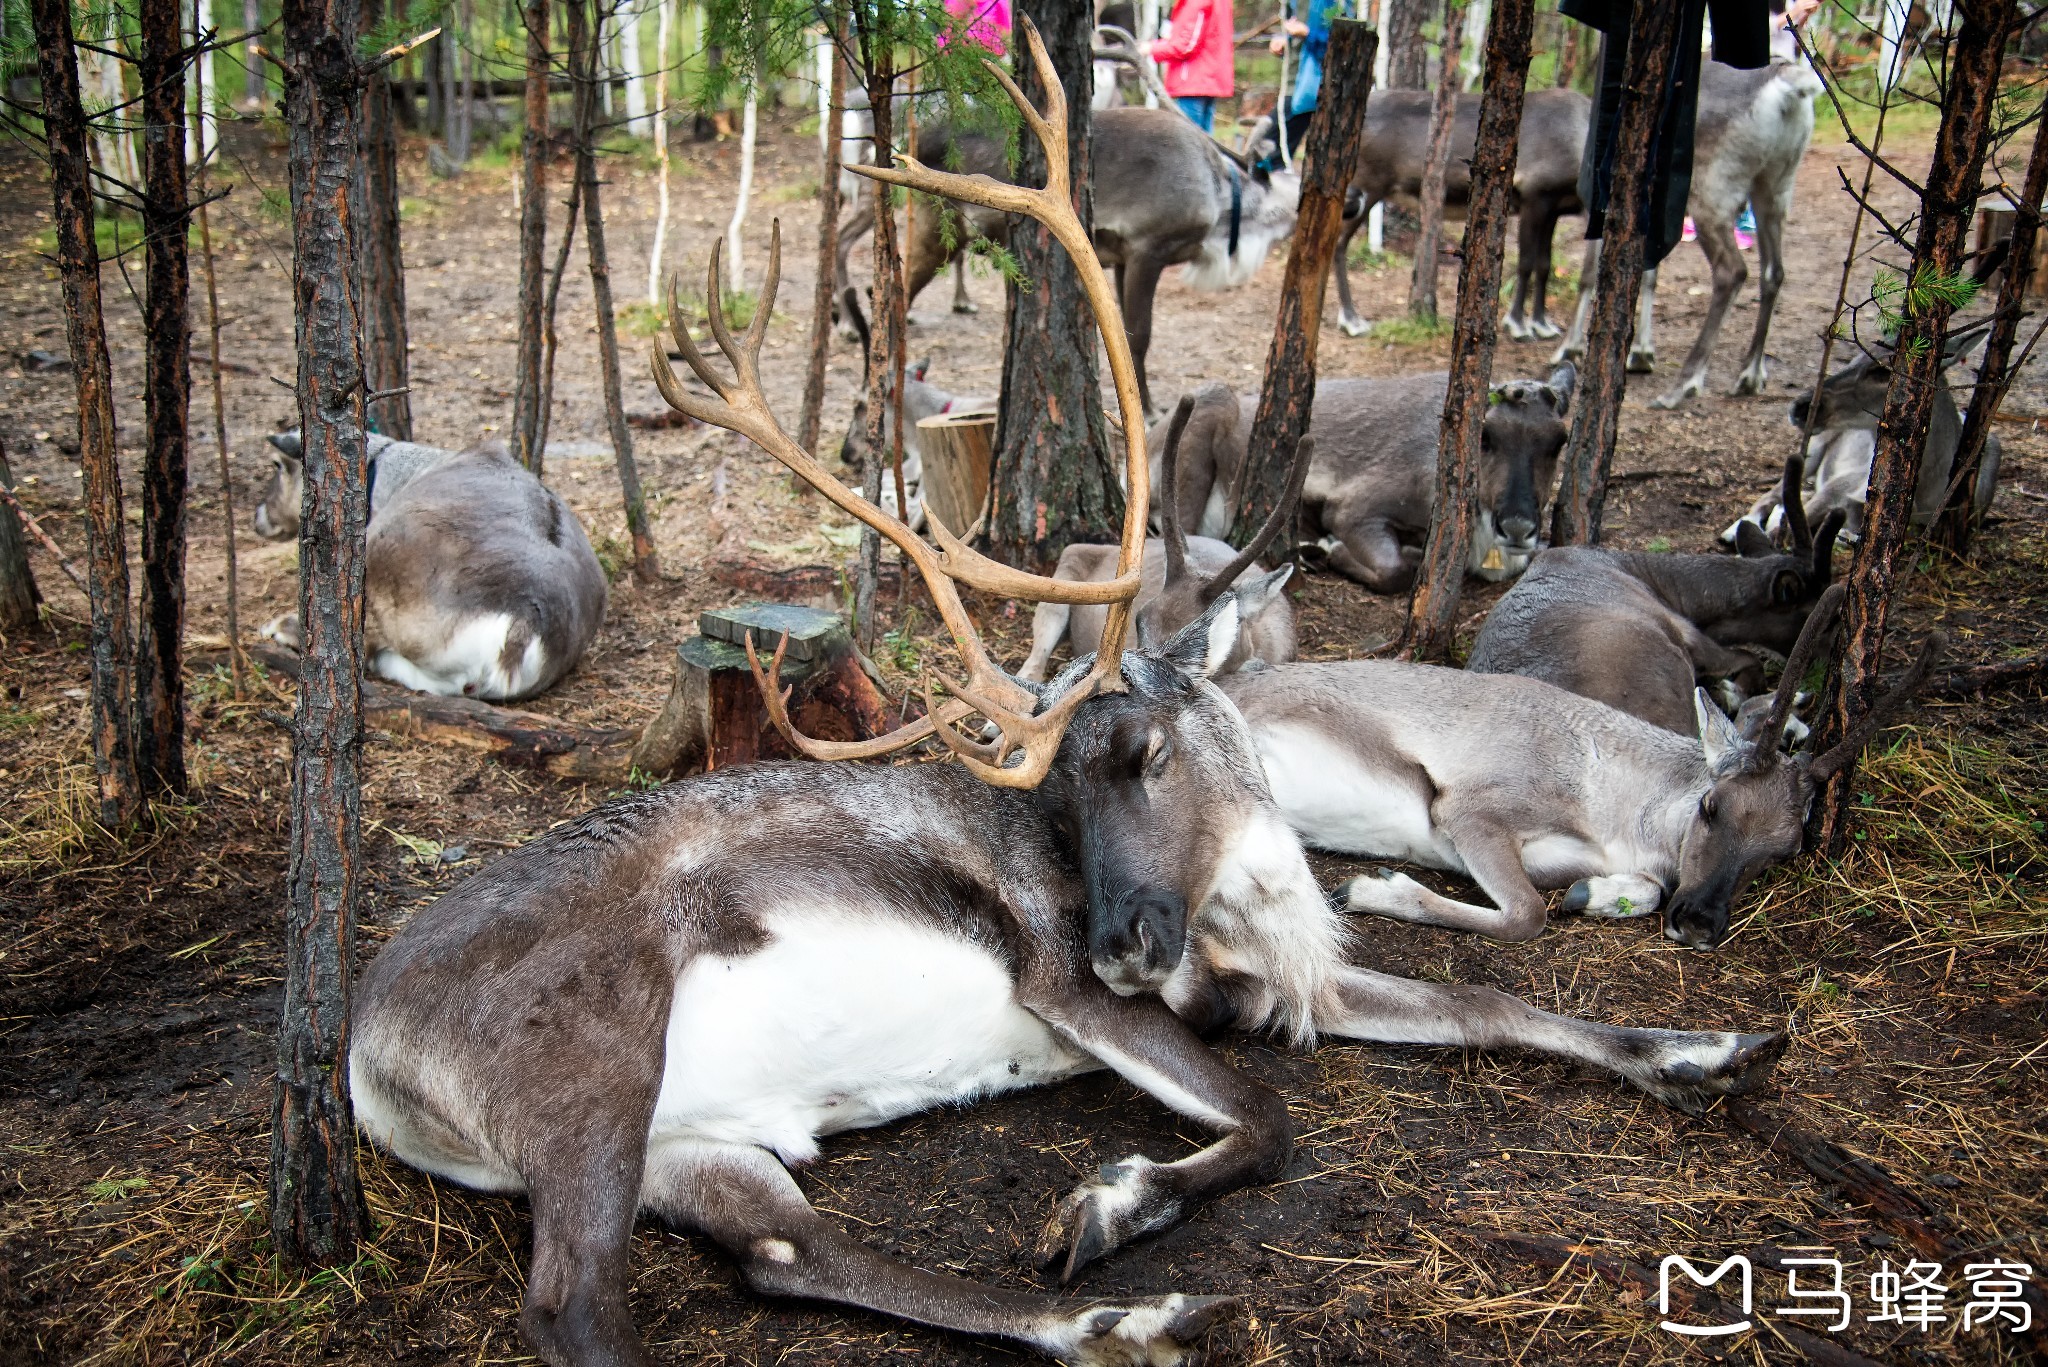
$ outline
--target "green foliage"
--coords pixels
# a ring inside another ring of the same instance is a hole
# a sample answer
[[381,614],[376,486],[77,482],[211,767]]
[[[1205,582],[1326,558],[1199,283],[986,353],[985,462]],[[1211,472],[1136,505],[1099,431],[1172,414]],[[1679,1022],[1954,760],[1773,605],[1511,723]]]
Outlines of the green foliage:
[[634,558],[630,542],[623,537],[607,532],[593,542],[593,550],[609,583],[616,583],[624,572],[632,565]]
[[1441,315],[1435,318],[1400,317],[1372,323],[1369,335],[1374,340],[1388,346],[1404,346],[1425,345],[1449,336],[1453,327],[1452,319]]
[[1646,545],[1646,550],[1652,553],[1666,554],[1672,552],[1673,544],[1668,536],[1658,535],[1650,540]]
[[372,57],[398,45],[410,43],[434,28],[442,25],[450,7],[445,0],[410,0],[401,11],[388,13],[378,22],[366,30],[359,41],[359,52],[365,57]]
[[[1878,309],[1881,328],[1886,336],[1897,334],[1909,320],[1921,318],[1939,305],[1952,311],[1965,307],[1973,300],[1980,287],[1979,282],[1960,272],[1944,275],[1925,268],[1919,271],[1910,283],[1895,270],[1880,266],[1875,272],[1870,297]],[[1925,351],[1929,339],[1915,336],[1901,348],[1907,355],[1918,355]]]
[[636,300],[620,305],[615,316],[620,330],[634,337],[650,338],[659,334],[666,328],[666,309],[640,300]]

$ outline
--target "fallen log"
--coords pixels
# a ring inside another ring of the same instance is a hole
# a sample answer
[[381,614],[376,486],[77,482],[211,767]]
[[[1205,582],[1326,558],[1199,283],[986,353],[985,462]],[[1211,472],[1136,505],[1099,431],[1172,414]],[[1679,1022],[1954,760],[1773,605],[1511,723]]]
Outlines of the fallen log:
[[2022,688],[2043,683],[2048,677],[2048,656],[2035,655],[2021,659],[1987,664],[1951,671],[1944,680],[1927,690],[1935,696],[1959,700],[1976,698],[1987,692]]

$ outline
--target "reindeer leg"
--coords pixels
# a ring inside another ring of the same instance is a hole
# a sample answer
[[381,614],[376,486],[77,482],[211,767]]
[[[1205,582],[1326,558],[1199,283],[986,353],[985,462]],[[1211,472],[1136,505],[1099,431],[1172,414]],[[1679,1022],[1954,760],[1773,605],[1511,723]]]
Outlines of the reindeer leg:
[[1655,366],[1654,312],[1657,272],[1653,267],[1644,271],[1639,291],[1637,324],[1626,359],[1626,373],[1651,373]]
[[1787,206],[1759,203],[1757,215],[1757,245],[1760,271],[1758,313],[1750,346],[1734,390],[1736,395],[1760,395],[1764,393],[1768,375],[1766,346],[1771,323],[1784,276],[1782,245],[1783,220]]
[[1553,272],[1555,233],[1560,212],[1556,199],[1547,199],[1542,205],[1537,221],[1537,233],[1533,250],[1520,263],[1529,280],[1529,291],[1533,299],[1533,311],[1529,316],[1527,325],[1530,337],[1549,341],[1560,336],[1562,331],[1547,317],[1547,298]]
[[1120,270],[1120,297],[1126,332],[1133,358],[1142,406],[1148,417],[1154,416],[1154,406],[1150,395],[1146,369],[1146,360],[1151,333],[1155,294],[1164,264],[1154,256],[1142,253]]
[[1355,307],[1348,272],[1348,258],[1352,240],[1361,225],[1366,222],[1375,201],[1367,200],[1357,216],[1344,221],[1336,247],[1333,262],[1339,302],[1338,326],[1344,334],[1351,337],[1363,336],[1370,329],[1370,323],[1358,314]]
[[1389,523],[1379,518],[1356,519],[1329,515],[1326,510],[1325,523],[1332,531],[1316,544],[1323,553],[1325,565],[1378,593],[1399,593],[1408,590],[1421,564],[1422,548],[1402,545]]
[[953,259],[954,291],[952,310],[955,314],[974,314],[978,312],[978,307],[968,293],[968,264],[967,253],[963,250]]
[[534,1225],[534,1249],[520,1321],[525,1336],[544,1360],[567,1367],[606,1367],[649,1362],[626,1305],[627,1262],[645,1141],[643,1136],[600,1136],[590,1149],[557,1154],[558,1163],[530,1162],[534,1174],[552,1174],[555,1181],[533,1180],[530,1196]]
[[1452,832],[1457,854],[1492,906],[1475,905],[1443,896],[1406,874],[1387,869],[1346,881],[1331,893],[1332,899],[1351,911],[1372,913],[1412,922],[1480,933],[1502,941],[1521,942],[1533,939],[1546,927],[1546,901],[1531,881],[1523,865],[1518,842],[1510,831],[1485,818],[1460,818],[1441,804],[1432,815],[1433,826]]
[[1064,1258],[1064,1279],[1070,1279],[1078,1268],[1136,1238],[1166,1230],[1200,1204],[1247,1185],[1271,1180],[1284,1169],[1292,1149],[1293,1125],[1281,1097],[1228,1065],[1156,996],[1119,997],[1091,976],[1024,1003],[1066,1038],[1169,1107],[1222,1134],[1216,1142],[1179,1161],[1161,1164],[1137,1155],[1103,1167],[1095,1181],[1082,1184],[1059,1205],[1039,1242],[1038,1253],[1048,1264]]
[[1042,682],[1046,679],[1052,655],[1067,634],[1073,605],[1042,601],[1034,611],[1032,633],[1032,651],[1018,671],[1018,677],[1030,682]]
[[1483,986],[1424,983],[1346,966],[1316,1011],[1319,1033],[1375,1042],[1530,1049],[1574,1059],[1615,1072],[1662,1102],[1692,1114],[1701,1113],[1714,1098],[1751,1092],[1764,1082],[1789,1041],[1783,1033],[1684,1032],[1620,1027],[1549,1014],[1505,993]]
[[1573,322],[1564,340],[1552,357],[1552,364],[1557,365],[1569,360],[1575,361],[1584,357],[1593,293],[1601,252],[1601,239],[1594,239],[1587,242],[1582,262],[1578,293]]
[[1651,403],[1654,408],[1669,409],[1703,392],[1712,350],[1734,297],[1747,278],[1747,267],[1733,237],[1734,214],[1723,220],[1717,216],[1696,220],[1699,243],[1708,259],[1712,270],[1713,290],[1706,319],[1673,387]]
[[1229,1298],[1174,1295],[1090,1302],[1010,1291],[907,1266],[866,1247],[817,1215],[783,1165],[765,1150],[749,1145],[694,1139],[663,1142],[651,1158],[642,1202],[673,1224],[702,1231],[733,1253],[752,1287],[765,1294],[804,1297],[858,1306],[924,1324],[1021,1341],[1065,1362],[1118,1367],[1181,1362],[1188,1347],[1232,1306]]

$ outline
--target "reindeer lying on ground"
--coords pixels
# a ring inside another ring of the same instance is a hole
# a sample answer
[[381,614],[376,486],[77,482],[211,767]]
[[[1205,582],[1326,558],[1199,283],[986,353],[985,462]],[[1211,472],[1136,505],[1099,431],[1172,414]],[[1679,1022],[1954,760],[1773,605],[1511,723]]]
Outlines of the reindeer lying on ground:
[[1912,671],[1835,747],[1817,758],[1783,756],[1778,747],[1797,685],[1840,605],[1837,585],[1809,615],[1766,716],[1744,736],[1700,689],[1693,693],[1698,739],[1689,738],[1538,680],[1384,661],[1292,665],[1234,675],[1222,685],[1248,723],[1275,799],[1306,844],[1348,855],[1399,859],[1470,876],[1491,905],[1455,901],[1398,872],[1353,879],[1333,895],[1350,909],[1524,942],[1545,927],[1544,889],[1569,888],[1562,909],[1609,917],[1646,915],[1665,905],[1664,934],[1682,945],[1713,949],[1727,936],[1732,903],[1757,873],[1798,853],[1810,797],[1918,688],[1941,642],[1932,639]]
[[1733,710],[1764,688],[1763,666],[1744,646],[1760,646],[1782,654],[1791,649],[1813,606],[1830,584],[1832,544],[1842,515],[1830,514],[1817,540],[1808,531],[1798,492],[1800,462],[1789,459],[1784,476],[1792,535],[1792,553],[1780,553],[1758,529],[1746,523],[1739,555],[1653,554],[1584,546],[1554,547],[1538,553],[1523,576],[1495,605],[1480,628],[1466,667],[1474,673],[1523,675],[1548,682],[1682,735],[1696,735],[1695,690],[1701,680],[1721,685],[1723,703]]
[[[1519,220],[1516,290],[1503,324],[1510,336],[1520,339],[1557,337],[1560,330],[1547,319],[1547,291],[1552,271],[1554,233],[1560,216],[1584,212],[1578,193],[1578,176],[1590,120],[1591,103],[1586,96],[1570,89],[1534,90],[1527,95],[1518,138],[1514,191]],[[1348,273],[1350,242],[1374,205],[1397,196],[1413,200],[1419,194],[1428,142],[1432,97],[1428,91],[1375,90],[1369,102],[1358,165],[1350,185],[1356,196],[1347,201],[1347,215],[1334,257],[1340,328],[1349,336],[1362,336],[1372,325],[1356,311]],[[1446,184],[1446,206],[1460,209],[1470,196],[1470,163],[1475,147],[1480,97],[1475,94],[1457,98]]]
[[[670,403],[748,437],[893,542],[921,572],[969,667],[929,716],[875,741],[834,745],[797,734],[784,709],[777,662],[760,677],[772,720],[812,758],[874,757],[934,737],[959,754],[956,765],[744,765],[618,799],[506,856],[416,915],[383,947],[358,987],[348,1061],[358,1120],[376,1143],[417,1167],[482,1189],[528,1193],[535,1236],[521,1325],[544,1359],[573,1366],[647,1361],[626,1306],[626,1260],[641,1209],[723,1243],[760,1291],[825,1299],[1030,1345],[1074,1364],[1174,1364],[1228,1302],[1181,1295],[1085,1300],[1012,1292],[910,1268],[863,1246],[817,1216],[784,1167],[814,1157],[820,1135],[1107,1067],[1215,1134],[1214,1142],[1172,1163],[1135,1156],[1105,1167],[1059,1205],[1038,1247],[1065,1275],[1286,1164],[1292,1129],[1282,1100],[1214,1055],[1195,1028],[1267,1029],[1304,1045],[1318,1034],[1548,1050],[1611,1067],[1660,1098],[1690,1108],[1759,1085],[1785,1037],[1624,1029],[1554,1017],[1495,991],[1399,980],[1346,965],[1343,932],[1266,790],[1241,717],[1209,680],[1239,634],[1233,590],[1159,650],[1123,650],[1145,527],[1144,436],[1130,354],[1070,203],[1061,88],[1034,30],[1024,29],[1049,108],[1024,112],[1052,167],[1044,191],[987,186],[911,165],[880,178],[1032,213],[1074,254],[1115,373],[1128,441],[1130,494],[1117,579],[1064,585],[990,562],[941,532],[938,550],[837,483],[784,433],[768,409],[757,365],[780,269],[777,233],[754,323],[736,340],[713,303],[709,325],[733,372],[715,370],[678,325],[677,347],[716,398],[692,394],[656,355],[655,372]],[[1112,605],[1101,651],[1040,689],[995,667],[962,606],[959,582],[993,592]],[[980,712],[1001,737],[982,743],[955,729]]]
[[[1811,137],[1814,120],[1813,100],[1823,87],[1806,67],[1779,63],[1757,70],[1739,70],[1710,60],[1703,65],[1698,111],[1694,175],[1688,204],[1699,243],[1712,268],[1713,292],[1702,327],[1673,387],[1651,403],[1665,410],[1703,392],[1712,350],[1732,302],[1749,274],[1733,230],[1745,204],[1754,205],[1760,280],[1757,321],[1733,393],[1763,394],[1767,378],[1766,341],[1783,278],[1783,227],[1791,209],[1796,176]],[[1646,271],[1627,366],[1629,372],[1648,373],[1655,369],[1654,305],[1657,271]],[[1577,312],[1569,338],[1557,358],[1581,356],[1599,257],[1598,241],[1588,245]]]
[[[608,591],[605,574],[574,511],[513,459],[502,442],[492,441],[460,453],[369,436],[371,493],[366,541],[365,632],[370,672],[415,691],[513,702],[551,687],[575,666],[602,626]],[[298,535],[302,481],[299,435],[293,432],[272,437],[274,478],[254,514],[255,531],[268,539]],[[298,615],[290,612],[264,627],[262,633],[297,650],[301,641]]]
[[[1115,269],[1118,297],[1148,414],[1152,403],[1145,372],[1157,283],[1167,267],[1187,265],[1186,282],[1198,290],[1222,290],[1243,284],[1255,274],[1273,247],[1292,236],[1299,196],[1298,175],[1249,169],[1174,109],[1112,108],[1094,114],[1092,128],[1093,241],[1098,260]],[[914,302],[922,288],[977,235],[1006,242],[1005,215],[968,212],[966,217],[919,211],[905,256],[908,299]],[[960,138],[938,129],[932,146],[959,160],[962,170],[1004,180],[1009,174],[999,141]],[[842,229],[841,260],[847,260],[851,241],[872,228],[872,209],[857,209]],[[937,155],[918,159],[942,164]]]
[[[1172,499],[1163,501],[1164,536],[1145,542],[1140,589],[1132,610],[1141,647],[1170,638],[1199,615],[1227,589],[1235,589],[1241,627],[1239,640],[1223,667],[1229,673],[1255,658],[1275,665],[1293,660],[1296,647],[1293,611],[1282,592],[1294,568],[1290,564],[1269,572],[1255,562],[1290,522],[1306,470],[1313,459],[1313,439],[1305,436],[1298,444],[1287,490],[1265,524],[1241,552],[1219,539],[1185,536]],[[1053,652],[1068,636],[1076,658],[1097,651],[1106,620],[1105,608],[1045,601],[1034,610],[1032,651],[1017,675],[1027,681],[1044,681]],[[1104,582],[1116,577],[1117,546],[1074,544],[1062,552],[1053,577],[1061,581]],[[1195,401],[1184,395],[1169,424],[1162,461],[1165,488],[1175,487],[1179,448]]]
[[[1845,542],[1859,541],[1877,433],[1891,382],[1890,351],[1882,348],[1859,357],[1822,383],[1804,473],[1812,488],[1805,498],[1808,507],[1838,518]],[[1973,331],[1949,340],[1940,388],[1936,390],[1912,506],[1911,525],[1922,530],[1933,525],[1946,501],[1962,429],[1962,418],[1947,382],[1949,369],[1966,357],[1982,335]],[[1776,539],[1785,535],[1787,523],[1781,494],[1776,490],[1759,499],[1744,516],[1720,535],[1724,544],[1733,544],[1745,525],[1760,525]],[[1994,501],[2003,445],[1994,433],[1987,437],[1972,493],[1975,515],[1981,519]],[[1804,429],[1813,397],[1804,394],[1791,405],[1790,422]]]
[[[1420,563],[1434,504],[1438,437],[1449,374],[1440,372],[1391,378],[1327,380],[1317,383],[1310,427],[1317,456],[1302,490],[1302,530],[1331,567],[1378,593],[1407,592]],[[1567,363],[1546,381],[1518,380],[1495,384],[1485,422],[1469,564],[1472,573],[1495,580],[1517,575],[1535,552],[1542,510],[1555,484],[1557,459],[1568,432],[1565,420],[1577,376]],[[1179,518],[1209,537],[1226,533],[1256,405],[1256,395],[1237,396],[1220,384],[1198,390],[1176,497]]]

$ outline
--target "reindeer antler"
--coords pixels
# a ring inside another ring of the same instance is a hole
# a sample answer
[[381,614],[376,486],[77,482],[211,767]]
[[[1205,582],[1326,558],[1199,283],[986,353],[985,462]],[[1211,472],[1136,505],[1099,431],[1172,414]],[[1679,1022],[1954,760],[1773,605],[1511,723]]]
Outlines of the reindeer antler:
[[[1073,258],[1106,346],[1124,420],[1127,463],[1127,505],[1116,579],[1086,584],[1029,574],[985,557],[956,538],[927,507],[926,518],[937,550],[903,523],[845,487],[781,429],[766,400],[759,373],[759,354],[780,281],[780,221],[773,226],[767,271],[754,318],[742,337],[734,339],[721,309],[721,252],[713,246],[705,291],[710,331],[733,371],[729,380],[713,369],[689,335],[673,278],[670,287],[670,327],[679,354],[716,397],[700,396],[683,387],[658,343],[652,350],[652,374],[665,399],[677,410],[748,437],[847,513],[889,539],[918,568],[966,666],[966,681],[941,679],[952,698],[940,705],[926,688],[928,716],[877,739],[853,743],[820,741],[800,734],[789,719],[780,679],[781,647],[764,673],[750,637],[747,652],[771,719],[793,748],[822,760],[877,757],[936,736],[980,778],[996,786],[1033,787],[1047,774],[1067,725],[1082,703],[1116,680],[1132,602],[1137,594],[1149,503],[1148,468],[1135,368],[1113,295],[1075,212],[1069,187],[1065,97],[1036,30],[1027,18],[1024,35],[1047,99],[1042,116],[998,65],[985,62],[1010,95],[1045,150],[1049,173],[1043,190],[1007,185],[987,177],[936,173],[906,157],[903,168],[851,167],[878,180],[1026,215],[1044,224]],[[1013,598],[1110,606],[1101,646],[1090,674],[1042,714],[1040,693],[1005,672],[990,656],[960,598],[958,584]],[[968,739],[954,728],[974,712],[989,718],[1000,734],[993,744]]]
[[1201,589],[1200,598],[1205,603],[1212,602],[1255,562],[1294,516],[1307,471],[1314,458],[1314,439],[1305,433],[1298,440],[1286,488],[1265,522],[1235,558]]

